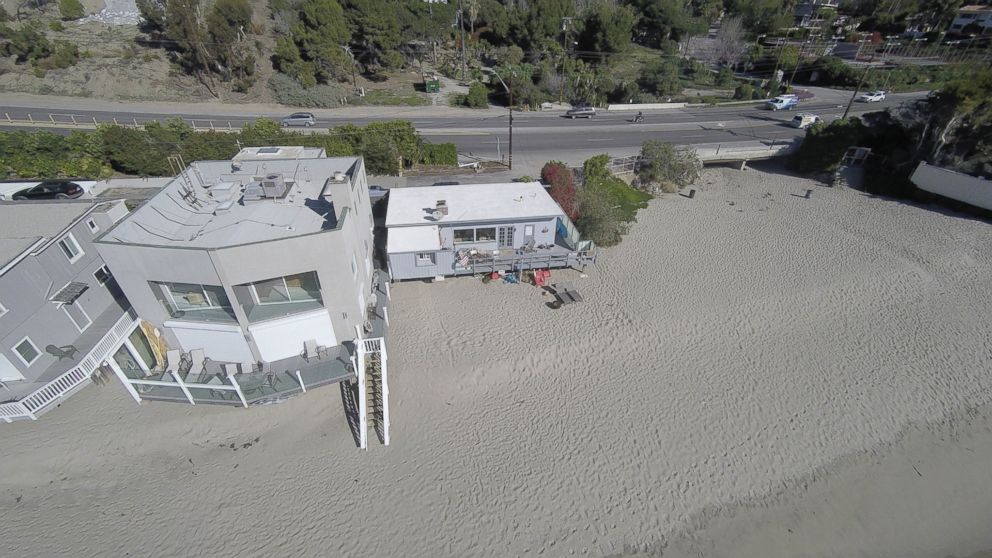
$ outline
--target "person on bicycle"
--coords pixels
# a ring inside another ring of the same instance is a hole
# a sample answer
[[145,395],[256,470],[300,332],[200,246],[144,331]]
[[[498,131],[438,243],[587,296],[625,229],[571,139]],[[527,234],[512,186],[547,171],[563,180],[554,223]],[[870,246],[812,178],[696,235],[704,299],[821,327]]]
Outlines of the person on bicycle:
[[639,111],[635,117],[634,121],[636,122],[640,122],[643,121],[643,115],[642,111]]

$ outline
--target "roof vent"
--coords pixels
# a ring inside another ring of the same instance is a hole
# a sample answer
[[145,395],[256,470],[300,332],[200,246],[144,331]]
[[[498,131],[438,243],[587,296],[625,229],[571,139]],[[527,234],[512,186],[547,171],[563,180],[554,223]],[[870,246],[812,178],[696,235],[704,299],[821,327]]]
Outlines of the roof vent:
[[334,182],[338,182],[340,183],[345,181],[345,176],[343,172],[339,171],[335,171],[333,175],[333,178]]
[[231,168],[232,172],[236,172],[240,171],[242,167],[241,163],[236,161],[232,161],[231,166]]
[[439,212],[443,216],[448,215],[448,207],[445,200],[437,200],[436,205],[436,212]]
[[288,188],[285,180],[282,174],[275,173],[269,174],[262,180],[260,182],[266,198],[281,198],[286,195]]

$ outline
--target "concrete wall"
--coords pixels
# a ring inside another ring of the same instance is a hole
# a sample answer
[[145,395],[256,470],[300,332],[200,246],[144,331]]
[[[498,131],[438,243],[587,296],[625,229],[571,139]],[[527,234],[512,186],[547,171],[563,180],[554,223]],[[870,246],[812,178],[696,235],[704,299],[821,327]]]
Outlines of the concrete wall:
[[[48,299],[69,282],[86,283],[89,287],[75,303],[93,322],[115,302],[107,286],[101,286],[92,274],[105,264],[92,242],[95,235],[91,232],[84,219],[69,230],[84,253],[76,262],[70,263],[55,241],[36,256],[26,258],[0,278],[0,304],[8,311],[0,317],[0,352],[19,374],[29,381],[33,381],[55,362],[55,358],[45,353],[45,347],[50,344],[61,346],[74,344],[81,334],[62,308]],[[26,335],[43,355],[29,366],[25,366],[12,350]],[[0,372],[0,376],[11,377],[9,368],[7,372]],[[6,362],[0,360],[0,365],[7,366]]]
[[921,163],[911,177],[912,182],[920,189],[981,208],[992,211],[992,181],[942,168]]
[[677,109],[684,108],[688,103],[642,103],[640,104],[612,104],[608,105],[607,110],[612,111],[636,111],[643,110],[666,109]]

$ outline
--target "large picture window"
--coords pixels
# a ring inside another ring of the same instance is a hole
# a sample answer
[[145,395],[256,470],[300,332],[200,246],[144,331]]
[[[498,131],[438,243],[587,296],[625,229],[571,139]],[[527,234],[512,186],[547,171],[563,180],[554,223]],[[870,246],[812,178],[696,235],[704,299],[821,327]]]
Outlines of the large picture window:
[[256,282],[251,284],[253,288],[255,301],[258,304],[277,304],[293,302],[305,302],[320,301],[319,283],[315,271],[298,274]]
[[457,243],[475,242],[475,229],[454,229],[453,233],[454,235],[454,242]]
[[477,228],[453,229],[454,243],[460,243],[483,242],[491,242],[496,240],[497,231],[496,227],[481,227]]
[[223,288],[219,286],[181,283],[158,283],[162,300],[170,312],[171,317],[176,318],[204,321],[234,321],[235,317],[229,300]]
[[39,358],[41,354],[37,347],[29,338],[26,337],[13,347],[15,353],[25,365],[29,366],[35,362]]

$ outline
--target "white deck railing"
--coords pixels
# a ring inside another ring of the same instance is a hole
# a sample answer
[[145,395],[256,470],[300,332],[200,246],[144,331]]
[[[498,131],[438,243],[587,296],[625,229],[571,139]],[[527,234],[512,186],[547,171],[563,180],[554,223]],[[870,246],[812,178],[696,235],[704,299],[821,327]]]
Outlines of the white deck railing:
[[137,323],[137,319],[132,310],[127,310],[95,347],[74,367],[47,383],[37,390],[16,402],[0,404],[0,418],[8,423],[14,420],[28,418],[34,420],[49,409],[53,403],[75,393],[89,381],[92,373],[129,334]]

